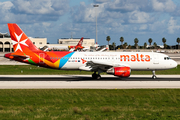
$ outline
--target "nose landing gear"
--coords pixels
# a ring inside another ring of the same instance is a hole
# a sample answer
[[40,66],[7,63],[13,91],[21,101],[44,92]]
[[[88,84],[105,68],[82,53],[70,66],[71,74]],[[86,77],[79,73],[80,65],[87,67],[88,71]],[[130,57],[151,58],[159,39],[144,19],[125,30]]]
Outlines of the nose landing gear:
[[152,79],[156,79],[157,78],[155,74],[155,70],[152,71],[153,74]]

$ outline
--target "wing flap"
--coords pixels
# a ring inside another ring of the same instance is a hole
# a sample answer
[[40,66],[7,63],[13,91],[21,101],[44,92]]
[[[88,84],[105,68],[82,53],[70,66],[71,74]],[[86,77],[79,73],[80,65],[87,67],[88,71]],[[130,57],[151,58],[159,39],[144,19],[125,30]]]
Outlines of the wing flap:
[[113,65],[109,63],[105,62],[93,61],[87,61],[86,66],[87,67],[91,67],[91,71],[98,71],[99,69],[103,71],[105,71],[110,68],[114,66]]

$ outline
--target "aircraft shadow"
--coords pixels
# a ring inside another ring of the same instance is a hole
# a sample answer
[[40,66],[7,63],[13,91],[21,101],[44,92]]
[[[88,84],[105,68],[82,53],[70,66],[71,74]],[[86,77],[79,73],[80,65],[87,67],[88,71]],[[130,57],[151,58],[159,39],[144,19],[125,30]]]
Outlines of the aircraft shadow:
[[93,79],[90,77],[79,76],[73,77],[68,76],[66,77],[40,77],[42,78],[38,77],[29,77],[31,78],[23,77],[19,78],[15,77],[0,77],[0,81],[72,81],[70,82],[77,81],[180,81],[180,78],[161,78],[153,79],[150,77],[131,77],[127,78],[111,77],[103,77],[99,80]]

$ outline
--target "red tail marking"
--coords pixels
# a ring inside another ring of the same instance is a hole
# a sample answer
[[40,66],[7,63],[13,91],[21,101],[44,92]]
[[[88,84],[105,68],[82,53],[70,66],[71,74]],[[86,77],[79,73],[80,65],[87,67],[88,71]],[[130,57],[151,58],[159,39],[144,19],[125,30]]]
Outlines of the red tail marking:
[[83,49],[85,47],[82,46],[83,40],[83,36],[75,47],[75,50],[79,49]]
[[83,41],[83,37],[82,37],[76,46],[68,46],[69,50],[70,49],[74,48],[74,50],[83,49],[84,47],[82,45]]
[[17,24],[13,23],[8,23],[8,26],[9,30],[13,45],[14,51],[17,52],[21,53],[24,52],[35,51],[39,50],[31,41],[21,29]]
[[83,37],[82,37],[76,46],[82,46],[83,41]]

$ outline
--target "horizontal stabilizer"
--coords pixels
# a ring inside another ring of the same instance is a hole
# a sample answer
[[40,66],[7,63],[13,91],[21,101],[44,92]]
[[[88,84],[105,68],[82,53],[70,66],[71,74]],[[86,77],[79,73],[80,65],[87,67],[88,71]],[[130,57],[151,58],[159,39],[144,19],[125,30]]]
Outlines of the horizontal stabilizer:
[[29,56],[21,55],[12,55],[10,56],[22,58],[24,59],[29,58]]
[[24,59],[29,58],[29,56],[21,54],[13,53],[9,53],[4,55],[6,56],[4,57],[12,59],[13,58],[19,58]]

